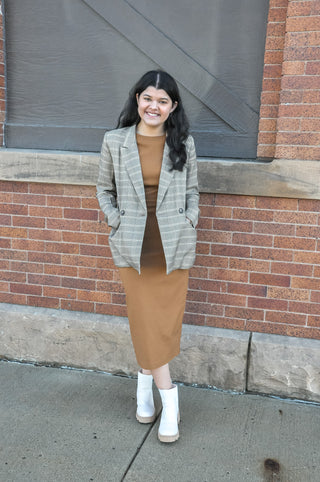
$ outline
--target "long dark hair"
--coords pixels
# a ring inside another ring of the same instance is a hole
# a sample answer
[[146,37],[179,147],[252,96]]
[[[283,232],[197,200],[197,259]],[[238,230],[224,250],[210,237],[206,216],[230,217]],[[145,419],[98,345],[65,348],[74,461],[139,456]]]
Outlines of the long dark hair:
[[131,90],[127,101],[119,117],[118,121],[117,128],[126,127],[137,125],[140,121],[140,117],[138,113],[136,94],[140,95],[147,87],[151,86],[157,89],[163,89],[169,96],[173,104],[177,103],[176,107],[165,122],[164,128],[167,135],[166,139],[169,149],[169,157],[172,163],[172,169],[182,171],[187,158],[186,149],[184,141],[187,139],[189,131],[189,123],[183,107],[177,83],[171,75],[161,70],[154,70],[146,73],[141,77]]

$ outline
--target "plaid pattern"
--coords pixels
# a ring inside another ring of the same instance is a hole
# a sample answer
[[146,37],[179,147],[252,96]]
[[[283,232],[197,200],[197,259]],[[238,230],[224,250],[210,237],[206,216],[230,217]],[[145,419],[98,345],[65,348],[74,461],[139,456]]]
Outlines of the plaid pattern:
[[[121,267],[134,267],[140,274],[140,259],[147,215],[144,187],[134,126],[106,132],[102,145],[97,188],[97,197],[101,208],[105,215],[106,222],[113,228],[108,238],[115,265]],[[193,265],[195,257],[196,239],[196,227],[199,214],[199,197],[197,175],[197,163],[193,138],[189,136],[186,142],[187,156],[187,162],[182,172],[174,170],[170,172],[169,147],[165,144],[157,198],[156,214],[158,222],[167,266],[167,274],[176,269],[188,269]],[[192,221],[193,226],[187,221],[186,216]]]

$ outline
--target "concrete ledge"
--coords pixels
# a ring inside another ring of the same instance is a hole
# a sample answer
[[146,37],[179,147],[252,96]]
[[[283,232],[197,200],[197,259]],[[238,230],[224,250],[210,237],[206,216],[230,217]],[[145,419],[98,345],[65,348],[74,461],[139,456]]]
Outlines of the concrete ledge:
[[320,340],[287,337],[278,335],[273,335],[254,333],[252,337],[249,363],[248,378],[248,390],[251,391],[312,401],[320,402]]
[[[126,318],[50,309],[6,304],[0,304],[0,357],[22,361],[59,365],[106,371],[116,374],[136,375],[138,369],[131,340],[128,322]],[[181,354],[172,361],[172,377],[177,381],[239,391],[245,391],[247,354],[249,333],[189,325],[183,325],[181,341]]]
[[[320,402],[320,340],[297,338],[274,335],[253,333],[252,340],[249,332],[188,325],[183,325],[181,341],[181,354],[170,363],[173,379],[181,382],[241,392],[247,391]],[[94,314],[7,304],[0,304],[0,358],[43,364],[74,367],[104,371],[115,374],[136,375],[138,368],[131,340],[128,322],[126,318]]]
[[[199,186],[201,192],[282,197],[320,199],[320,176],[319,161],[309,160],[276,159],[270,162],[265,162],[235,159],[218,159],[198,158]],[[0,179],[5,180],[84,185],[95,185],[97,180],[99,157],[99,153],[22,149],[11,149],[1,148],[0,153]]]

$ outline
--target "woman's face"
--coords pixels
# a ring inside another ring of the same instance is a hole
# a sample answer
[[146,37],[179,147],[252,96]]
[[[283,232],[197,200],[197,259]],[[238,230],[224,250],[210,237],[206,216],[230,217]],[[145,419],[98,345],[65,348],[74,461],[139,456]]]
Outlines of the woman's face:
[[166,91],[162,89],[157,89],[152,86],[148,86],[140,95],[136,95],[138,107],[138,112],[141,120],[138,126],[140,133],[145,133],[151,135],[150,133],[157,135],[164,133],[164,124],[170,114],[176,107],[177,103],[173,103]]

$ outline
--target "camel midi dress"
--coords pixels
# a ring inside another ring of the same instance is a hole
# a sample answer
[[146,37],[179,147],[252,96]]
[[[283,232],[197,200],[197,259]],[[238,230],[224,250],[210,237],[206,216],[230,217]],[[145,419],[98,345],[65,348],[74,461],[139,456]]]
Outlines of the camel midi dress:
[[137,142],[145,191],[147,210],[147,218],[141,256],[141,275],[133,268],[119,268],[121,279],[125,289],[128,314],[131,336],[137,360],[140,366],[145,369],[155,369],[167,363],[179,354],[182,323],[187,293],[189,269],[176,270],[166,275],[166,264],[156,214],[157,195],[166,135],[150,137],[137,134]]

